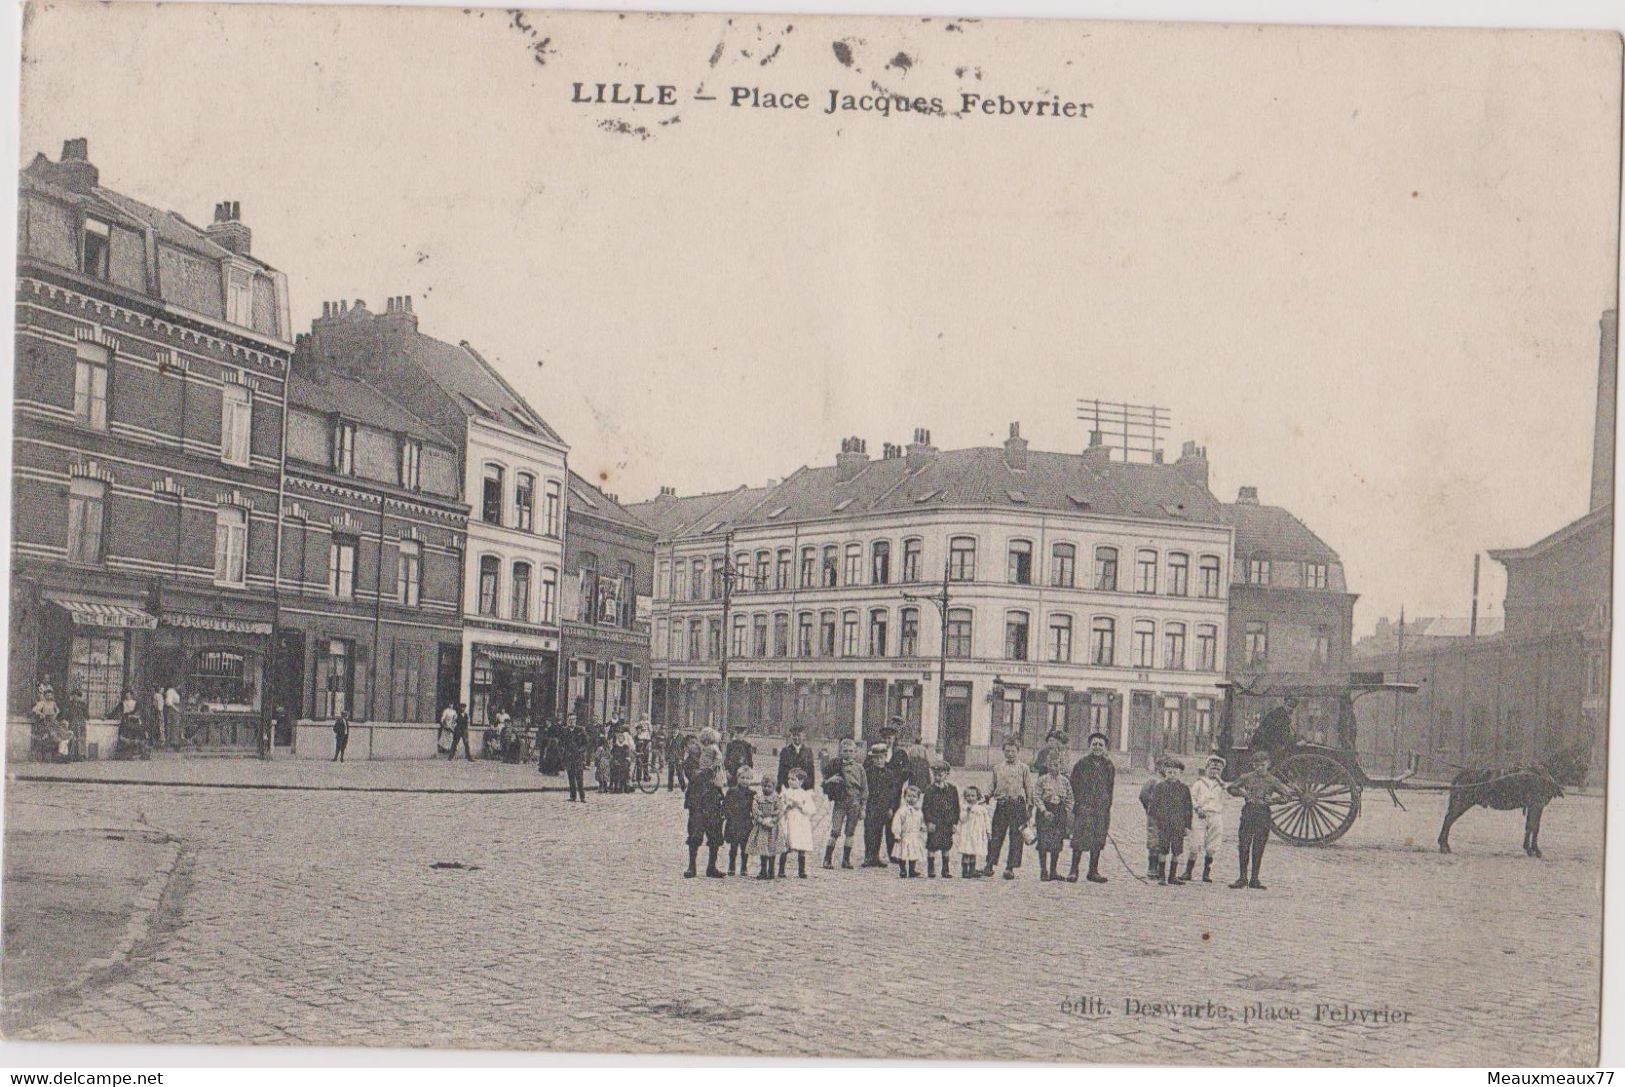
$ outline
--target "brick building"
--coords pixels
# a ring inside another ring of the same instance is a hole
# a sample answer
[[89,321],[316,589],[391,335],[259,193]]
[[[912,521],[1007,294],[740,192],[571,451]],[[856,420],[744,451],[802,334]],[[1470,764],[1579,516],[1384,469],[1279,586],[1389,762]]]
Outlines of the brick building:
[[624,508],[618,500],[571,471],[566,495],[567,515],[561,621],[565,678],[561,709],[592,725],[602,724],[617,714],[630,722],[649,712],[650,620],[648,610],[653,580],[656,533]]
[[[433,722],[440,706],[459,697],[454,682],[441,689],[439,677],[456,675],[461,654],[460,595],[468,509],[462,498],[462,476],[457,439],[418,417],[386,392],[388,385],[366,383],[323,363],[309,336],[300,336],[290,377],[277,664],[274,698],[296,718],[329,721],[340,711],[373,725],[365,739],[375,755],[386,741],[378,723]],[[406,734],[392,737],[391,750],[409,750]],[[392,300],[386,319],[395,319],[399,302]]]
[[60,162],[39,154],[20,174],[14,430],[13,574],[9,706],[14,719],[32,705],[36,682],[49,674],[58,690],[79,685],[90,703],[89,741],[111,747],[113,708],[126,685],[147,699],[154,688],[174,687],[186,707],[182,722],[188,742],[225,747],[250,744],[265,706],[265,681],[272,640],[286,378],[292,346],[285,278],[251,253],[251,233],[234,202],[219,203],[207,228],[102,186],[84,139],[66,141]]
[[[1035,748],[1050,728],[1061,728],[1076,745],[1094,728],[1106,732],[1122,759],[1144,763],[1156,749],[1202,750],[1213,740],[1217,679],[1225,670],[1224,628],[1232,532],[1206,485],[1206,456],[1190,444],[1177,464],[1123,463],[1099,445],[1080,455],[1031,451],[1015,425],[1002,447],[940,451],[921,430],[908,447],[888,445],[876,461],[858,439],[847,439],[833,466],[804,467],[774,486],[685,498],[669,493],[630,509],[657,530],[653,652],[655,715],[690,728],[723,720],[719,659],[728,647],[728,724],[732,730],[777,735],[799,722],[815,737],[873,736],[892,715],[957,764],[985,764],[1007,735]],[[946,625],[929,598],[947,588]]]
[[[523,720],[550,715],[558,701],[560,634],[558,610],[565,520],[566,446],[560,437],[466,340],[454,345],[421,333],[409,297],[392,298],[383,313],[373,314],[362,302],[330,304],[312,326],[308,350],[317,365],[366,385],[386,389],[399,406],[428,426],[455,453],[460,492],[470,503],[460,577],[461,641],[455,664],[437,649],[437,705],[453,693],[467,704],[475,727],[488,726],[500,708]],[[426,471],[441,453],[431,444],[424,447]]]

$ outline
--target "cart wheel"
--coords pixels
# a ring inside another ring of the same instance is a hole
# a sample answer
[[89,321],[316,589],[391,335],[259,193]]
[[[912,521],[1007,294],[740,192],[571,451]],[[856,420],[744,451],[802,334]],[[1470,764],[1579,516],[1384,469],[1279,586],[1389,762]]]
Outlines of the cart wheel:
[[1287,787],[1289,799],[1271,804],[1270,815],[1274,832],[1286,842],[1297,845],[1327,845],[1342,837],[1353,824],[1360,811],[1360,788],[1348,768],[1336,760],[1322,754],[1300,753],[1288,757],[1275,773]]

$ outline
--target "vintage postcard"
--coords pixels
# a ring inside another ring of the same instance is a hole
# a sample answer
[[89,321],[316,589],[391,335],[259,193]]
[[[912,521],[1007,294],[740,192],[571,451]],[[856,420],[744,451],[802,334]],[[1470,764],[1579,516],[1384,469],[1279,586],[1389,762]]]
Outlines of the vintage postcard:
[[9,1040],[448,1048],[631,1054],[1204,1065],[1583,1065],[1598,1062],[1612,580],[1622,64],[1618,33],[120,3],[35,0],[24,20],[15,276],[1,1026]]

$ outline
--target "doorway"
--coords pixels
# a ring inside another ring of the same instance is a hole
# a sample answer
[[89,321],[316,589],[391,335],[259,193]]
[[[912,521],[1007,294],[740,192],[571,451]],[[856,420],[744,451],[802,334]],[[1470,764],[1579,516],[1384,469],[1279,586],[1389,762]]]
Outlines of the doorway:
[[1129,719],[1129,746],[1133,768],[1151,769],[1153,765],[1153,751],[1156,727],[1155,700],[1152,692],[1134,691],[1131,695]]
[[295,630],[282,630],[277,633],[275,674],[272,678],[272,712],[279,705],[287,711],[275,719],[273,742],[278,746],[290,746],[293,742],[293,722],[307,715],[304,703],[305,633]]
[[950,683],[945,685],[942,718],[944,757],[954,767],[963,767],[966,763],[970,741],[971,684]]

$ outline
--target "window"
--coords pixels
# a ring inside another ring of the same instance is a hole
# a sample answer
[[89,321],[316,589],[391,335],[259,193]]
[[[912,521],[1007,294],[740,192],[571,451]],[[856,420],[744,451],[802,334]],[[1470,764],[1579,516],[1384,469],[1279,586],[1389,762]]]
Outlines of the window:
[[775,576],[775,588],[781,590],[792,589],[792,551],[788,548],[783,548],[778,551]]
[[558,575],[556,569],[543,567],[540,593],[538,622],[551,624],[557,621],[556,611],[557,607],[557,587]]
[[494,617],[498,614],[498,596],[500,573],[500,560],[494,556],[483,556],[479,563],[478,608],[479,614]]
[[[1091,733],[1098,732],[1111,738],[1113,732],[1111,725],[1111,706],[1112,694],[1098,691],[1090,694],[1088,701],[1088,726]],[[1112,746],[1110,739],[1108,739],[1108,747]]]
[[1025,723],[1025,702],[1026,688],[1018,686],[1007,686],[1002,689],[994,688],[995,699],[992,708],[992,727],[995,735],[1015,739],[1018,743],[1022,742]]
[[810,612],[802,612],[798,618],[797,643],[797,656],[805,658],[813,656],[814,648],[814,615]]
[[1166,591],[1171,595],[1188,596],[1189,556],[1182,552],[1173,552],[1168,555]]
[[740,552],[736,555],[733,568],[730,572],[733,592],[746,592],[750,591],[752,579],[751,556],[749,552]]
[[355,424],[349,420],[338,419],[333,423],[331,458],[331,467],[336,472],[347,475],[354,475],[354,454],[356,431]]
[[1323,667],[1329,664],[1331,655],[1331,633],[1326,627],[1316,627],[1312,634],[1311,641],[1311,662],[1314,666]]
[[1217,631],[1217,627],[1213,625],[1198,625],[1196,639],[1197,658],[1196,667],[1202,671],[1216,671]]
[[1169,752],[1184,750],[1183,725],[1183,699],[1171,695],[1162,699],[1161,714],[1161,733],[1162,749]]
[[222,460],[227,463],[246,467],[250,461],[252,404],[250,390],[234,384],[225,384],[222,390],[222,409],[221,426]]
[[703,641],[701,620],[696,618],[689,621],[687,629],[687,659],[691,661],[698,661],[702,659]]
[[70,685],[77,685],[85,696],[90,718],[117,717],[117,709],[125,684],[125,639],[123,631],[108,631],[95,628],[76,627],[71,645],[68,674]]
[[725,594],[726,574],[726,556],[716,556],[711,559],[710,571],[709,594],[710,599],[722,599]]
[[758,658],[764,658],[768,656],[768,617],[764,614],[758,614],[753,617],[753,636],[752,643],[753,655]]
[[888,653],[889,615],[886,609],[872,609],[870,614],[869,629],[869,655],[873,657],[886,657]]
[[967,659],[972,656],[973,610],[966,608],[949,609],[947,616],[947,657],[957,659]]
[[399,484],[403,489],[418,490],[421,482],[421,465],[422,443],[402,436],[399,440]]
[[670,592],[670,566],[668,560],[661,559],[656,566],[656,571],[654,592],[657,599],[667,599]]
[[1093,620],[1091,632],[1091,664],[1099,666],[1112,666],[1115,662],[1115,621],[1107,616]]
[[817,569],[816,549],[810,546],[802,548],[800,559],[800,576],[799,583],[801,588],[814,588]]
[[246,551],[248,524],[248,515],[245,509],[232,507],[218,509],[216,521],[216,540],[215,579],[218,584],[241,586],[246,583]]
[[1076,550],[1075,545],[1068,543],[1057,543],[1052,546],[1051,574],[1050,581],[1051,586],[1071,588],[1075,586],[1075,572]]
[[[673,596],[676,601],[685,601],[689,599],[690,595],[689,573],[690,567],[686,562],[678,561],[674,568]],[[596,564],[587,562],[584,557],[582,564],[584,568]]]
[[773,626],[773,656],[782,658],[789,656],[790,629],[790,618],[787,612],[774,615]]
[[1073,622],[1071,615],[1057,614],[1051,616],[1049,624],[1049,660],[1055,663],[1071,663],[1072,657]]
[[691,575],[691,589],[693,598],[697,600],[706,598],[707,581],[706,574],[706,563],[704,557],[693,559],[690,565]]
[[419,605],[421,592],[421,546],[418,542],[410,540],[401,540],[398,546],[397,579],[397,599],[399,603],[409,606]]
[[104,431],[107,426],[108,379],[109,373],[109,350],[103,346],[80,342],[76,361],[74,395],[74,417],[79,425]]
[[823,548],[822,559],[822,585],[826,588],[836,587],[838,583],[838,548],[832,544]]
[[862,572],[862,549],[860,544],[852,543],[845,547],[844,585],[856,585],[861,584]]
[[890,583],[890,545],[888,541],[875,541],[871,546],[871,575],[870,580],[872,584],[883,585]]
[[1116,591],[1118,582],[1118,553],[1116,547],[1100,546],[1095,549],[1095,589],[1102,591]]
[[1202,556],[1199,562],[1200,584],[1200,594],[1203,598],[1214,599],[1220,596],[1220,563],[1217,556]]
[[906,658],[911,658],[919,656],[919,609],[910,607],[901,609],[899,627],[899,655]]
[[530,564],[525,562],[514,562],[511,569],[511,602],[510,619],[521,622],[528,622],[530,618],[531,568]]
[[252,279],[249,272],[234,267],[227,270],[226,320],[233,324],[248,327],[252,326]]
[[714,659],[720,659],[723,651],[722,630],[722,624],[720,618],[712,618],[707,621],[707,657]]
[[1169,622],[1164,624],[1164,644],[1163,667],[1172,670],[1183,670],[1186,666],[1186,628],[1184,623],[1176,622]]
[[859,645],[859,614],[855,611],[847,611],[842,618],[841,655],[845,657],[853,657],[858,655]]
[[521,472],[515,476],[515,527],[523,531],[530,532],[534,530],[535,510],[535,480],[533,475]]
[[733,657],[745,657],[748,638],[748,627],[747,618],[743,615],[734,615],[732,622],[732,627],[730,643],[730,652]]
[[915,583],[921,579],[921,569],[923,542],[920,538],[912,538],[904,541],[901,574],[901,580],[905,583]]
[[955,537],[950,540],[949,563],[949,580],[954,581],[975,581],[975,564],[976,542],[974,538],[966,537]]
[[1245,649],[1247,664],[1252,665],[1260,665],[1266,663],[1268,658],[1268,628],[1266,623],[1261,621],[1248,621],[1245,625]]
[[1326,589],[1329,585],[1329,566],[1324,563],[1309,562],[1304,564],[1304,583],[1307,588]]
[[1005,658],[1010,660],[1023,661],[1028,659],[1029,651],[1029,626],[1030,622],[1028,613],[1023,611],[1010,611],[1006,617]]
[[1249,560],[1247,570],[1247,581],[1252,584],[1261,585],[1271,583],[1271,562],[1267,556],[1255,555]]
[[1211,751],[1215,742],[1214,729],[1214,701],[1207,698],[1195,698],[1193,702],[1192,723],[1192,750],[1199,752]]
[[[99,564],[103,559],[106,484],[100,480],[83,477],[75,477],[70,480],[68,514],[67,557],[69,562]],[[219,576],[219,564],[217,559],[217,579]]]
[[1135,620],[1133,627],[1133,653],[1134,667],[1142,669],[1155,668],[1155,622],[1148,620]]
[[1009,543],[1007,580],[1011,584],[1032,585],[1032,544],[1025,540],[1014,540]]
[[825,611],[820,614],[820,631],[819,654],[825,657],[834,657],[836,650],[836,614],[832,611]]
[[547,481],[544,488],[544,534],[556,538],[560,536],[562,524],[562,504],[560,484],[556,481]]
[[79,265],[81,273],[95,278],[106,280],[110,278],[110,225],[87,217],[81,233],[80,261]]
[[754,588],[759,591],[765,591],[771,586],[772,560],[772,553],[764,549],[756,552],[756,563],[754,579]]
[[393,720],[412,721],[418,720],[420,709],[422,662],[423,654],[419,646],[403,645],[397,642],[393,647],[391,667],[391,703]]
[[328,718],[350,712],[352,685],[352,650],[349,640],[331,639],[319,643],[316,688],[318,716]]
[[350,600],[354,598],[356,559],[358,544],[354,537],[334,536],[329,547],[329,592],[336,599]]
[[1158,556],[1154,550],[1142,549],[1136,553],[1136,572],[1135,591],[1141,593],[1155,593],[1157,589],[1157,574]]
[[501,466],[489,464],[483,467],[482,498],[482,506],[481,517],[484,522],[495,525],[503,524],[502,516],[504,483],[504,471]]
[[1050,690],[1046,692],[1045,721],[1046,732],[1059,732],[1064,735],[1068,732],[1067,697],[1069,692],[1065,690]]
[[201,709],[246,712],[257,710],[260,706],[260,670],[258,658],[252,654],[222,649],[205,649],[194,655],[191,673],[187,681],[187,694]]

